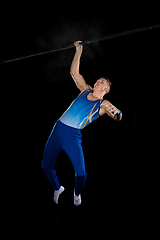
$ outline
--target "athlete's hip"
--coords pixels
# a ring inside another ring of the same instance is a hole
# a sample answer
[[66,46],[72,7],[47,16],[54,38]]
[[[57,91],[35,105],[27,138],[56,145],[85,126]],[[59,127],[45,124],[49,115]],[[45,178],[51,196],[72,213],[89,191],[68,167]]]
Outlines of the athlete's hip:
[[55,133],[58,137],[63,138],[75,138],[73,137],[81,139],[82,138],[81,131],[80,129],[77,129],[69,126],[63,123],[59,120],[58,120],[54,126],[52,132],[53,133]]

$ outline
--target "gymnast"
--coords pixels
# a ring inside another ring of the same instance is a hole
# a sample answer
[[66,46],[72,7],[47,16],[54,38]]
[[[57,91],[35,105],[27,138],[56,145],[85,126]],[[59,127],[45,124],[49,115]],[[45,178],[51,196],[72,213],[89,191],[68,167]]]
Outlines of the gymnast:
[[56,160],[59,154],[62,150],[66,152],[72,163],[75,171],[74,205],[78,206],[82,203],[81,197],[81,193],[86,181],[87,173],[86,175],[84,156],[81,144],[82,140],[81,129],[89,125],[92,121],[105,114],[107,114],[115,120],[120,121],[122,118],[122,114],[120,110],[119,110],[107,100],[103,100],[104,95],[110,91],[111,83],[108,78],[103,77],[97,80],[93,88],[87,84],[83,76],[79,74],[80,59],[82,54],[83,46],[81,41],[76,41],[74,44],[76,48],[76,52],[71,65],[70,71],[71,75],[75,82],[77,87],[81,91],[77,98],[73,101],[69,107],[59,119],[55,124],[50,135],[46,144],[42,161],[41,166],[45,174],[52,186],[54,190],[54,197],[53,199],[56,204],[58,204],[58,200],[60,195],[65,189],[60,183],[57,177],[55,167]]

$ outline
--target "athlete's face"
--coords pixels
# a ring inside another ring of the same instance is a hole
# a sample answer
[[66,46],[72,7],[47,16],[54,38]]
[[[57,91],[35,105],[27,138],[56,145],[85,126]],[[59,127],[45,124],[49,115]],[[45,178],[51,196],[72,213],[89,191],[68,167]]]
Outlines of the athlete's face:
[[109,92],[110,88],[109,89],[109,85],[106,79],[102,78],[101,78],[99,79],[98,79],[94,85],[94,86],[93,90],[98,92],[102,92],[105,91],[106,93]]

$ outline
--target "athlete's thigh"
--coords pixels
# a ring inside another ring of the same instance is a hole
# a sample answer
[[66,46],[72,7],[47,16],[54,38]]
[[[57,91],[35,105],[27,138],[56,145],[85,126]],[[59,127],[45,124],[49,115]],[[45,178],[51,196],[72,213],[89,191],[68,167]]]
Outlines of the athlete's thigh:
[[55,165],[58,154],[60,153],[62,149],[61,148],[60,140],[58,138],[56,132],[52,131],[51,135],[49,137],[45,147],[42,163],[41,165],[46,168],[54,168],[54,164]]

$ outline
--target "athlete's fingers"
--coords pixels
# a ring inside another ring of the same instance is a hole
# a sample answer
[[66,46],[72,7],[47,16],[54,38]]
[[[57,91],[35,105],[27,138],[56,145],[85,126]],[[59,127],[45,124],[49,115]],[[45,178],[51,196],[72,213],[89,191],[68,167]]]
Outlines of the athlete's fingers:
[[77,47],[82,45],[79,44],[83,41],[77,41],[75,43],[74,41],[74,45]]
[[112,106],[110,107],[109,108],[108,106],[107,111],[111,113],[112,111],[114,114],[119,113],[119,111],[116,107]]
[[110,105],[109,107],[108,105],[106,106],[107,110],[109,110],[114,107]]
[[107,111],[112,112],[113,110],[113,106],[111,106],[107,108]]

